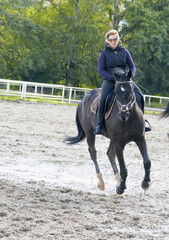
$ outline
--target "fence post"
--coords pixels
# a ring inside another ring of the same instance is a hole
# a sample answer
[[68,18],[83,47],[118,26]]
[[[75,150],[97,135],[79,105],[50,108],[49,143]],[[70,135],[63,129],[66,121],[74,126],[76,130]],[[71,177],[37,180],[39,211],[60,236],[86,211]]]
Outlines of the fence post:
[[7,85],[7,94],[10,90],[10,82],[8,80]]
[[22,86],[21,99],[23,99],[25,94],[25,83],[23,83]]
[[35,97],[37,94],[37,83],[35,86]]
[[76,90],[74,90],[74,99],[76,99]]
[[72,91],[72,87],[70,88],[69,97],[69,105],[71,101]]
[[62,101],[64,101],[65,88],[65,86],[63,86],[62,91]]

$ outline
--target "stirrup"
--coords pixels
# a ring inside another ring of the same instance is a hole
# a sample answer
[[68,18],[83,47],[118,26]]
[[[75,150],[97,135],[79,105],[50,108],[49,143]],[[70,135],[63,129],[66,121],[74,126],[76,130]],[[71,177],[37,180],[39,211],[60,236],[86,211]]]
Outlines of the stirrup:
[[149,126],[145,126],[145,132],[148,132],[152,130],[151,127],[150,122],[149,124],[148,120],[145,120],[146,124],[147,122]]

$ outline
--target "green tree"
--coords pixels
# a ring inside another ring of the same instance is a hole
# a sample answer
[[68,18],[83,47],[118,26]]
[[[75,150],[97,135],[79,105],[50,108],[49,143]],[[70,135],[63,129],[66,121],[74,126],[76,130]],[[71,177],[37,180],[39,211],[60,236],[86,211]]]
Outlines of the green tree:
[[58,28],[57,41],[57,45],[54,49],[57,53],[57,65],[62,69],[60,77],[66,85],[82,86],[86,85],[87,86],[98,85],[99,78],[97,74],[97,64],[99,53],[102,48],[101,46],[102,42],[102,36],[105,26],[109,24],[106,17],[103,18],[101,15],[101,9],[99,1],[92,1],[80,0],[72,1],[62,1],[62,4],[53,6],[58,13],[59,14],[55,14],[55,23],[52,27],[57,32]]
[[100,52],[104,47],[104,34],[111,28],[115,28],[120,31],[121,38],[124,45],[131,53],[137,68],[137,72],[135,81],[150,93],[155,94],[167,95],[169,91],[169,84],[167,74],[169,56],[168,52],[168,35],[169,31],[168,27],[169,13],[168,0],[110,0],[51,0],[47,1],[43,0],[0,0],[1,7],[0,12],[0,72],[1,78],[18,79],[29,81],[33,81],[55,83],[85,87],[96,87],[101,86],[102,81],[97,72],[97,65]]
[[137,68],[137,72],[135,80],[142,88],[146,90],[145,93],[168,95],[169,91],[168,71],[169,61],[169,24],[168,26],[169,18],[169,4],[167,0],[139,0],[135,1],[133,0],[131,1],[125,1],[126,13],[123,21],[121,33],[125,46],[127,46],[131,52]]
[[[7,78],[18,79],[22,79],[22,76],[29,78],[30,77],[29,72],[32,68],[31,63],[31,59],[27,58],[31,48],[31,52],[35,51],[39,44],[39,38],[36,37],[40,34],[43,30],[40,25],[33,22],[28,18],[26,18],[24,14],[25,8],[23,8],[23,2],[21,6],[20,1],[14,0],[16,1],[6,1],[6,0],[2,2],[1,15],[0,21],[1,23],[0,27],[1,35],[1,47],[0,51],[1,55],[1,67],[0,72],[3,77],[3,75]],[[36,56],[39,55],[35,53]]]
[[102,48],[103,41],[102,38],[105,26],[110,25],[106,15],[103,19],[101,15],[103,3],[98,1],[58,1],[48,1],[47,5],[45,0],[32,5],[30,1],[24,8],[20,1],[14,0],[13,4],[4,4],[4,20],[2,28],[4,28],[3,46],[1,50],[2,59],[7,66],[0,72],[8,78],[13,78],[32,81],[41,81],[59,83],[63,83],[68,85],[83,86],[95,86],[99,85],[100,79],[97,74],[97,64],[99,53]]

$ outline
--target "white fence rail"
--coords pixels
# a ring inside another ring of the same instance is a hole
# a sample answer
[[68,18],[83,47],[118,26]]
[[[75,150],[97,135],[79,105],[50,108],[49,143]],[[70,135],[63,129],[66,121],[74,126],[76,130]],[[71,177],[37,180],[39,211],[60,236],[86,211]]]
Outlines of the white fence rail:
[[162,102],[166,102],[169,101],[169,97],[156,96],[150,95],[144,95],[144,99],[146,103],[148,100],[148,105],[151,106],[151,103],[152,99],[157,99],[159,101],[159,105],[163,104],[162,103]]
[[[0,79],[0,95],[3,96],[15,96],[21,98],[19,99],[32,98],[41,98],[52,99],[61,102],[73,103],[77,103],[81,101],[85,94],[91,90],[91,89],[87,88],[67,87],[69,86],[50,84],[38,83],[32,82],[28,82],[13,80]],[[149,95],[144,95],[144,99],[147,104],[151,107],[152,101],[156,100],[155,99],[159,101],[159,105],[163,105],[161,104],[164,103],[164,105],[169,101],[169,97],[165,97]]]
[[74,103],[80,102],[83,97],[86,93],[90,91],[91,90],[87,88],[83,88],[69,87],[63,85],[47,84],[41,83],[27,82],[11,80],[0,79],[0,95],[7,96],[15,96],[21,98],[19,99],[32,98],[42,98],[51,99],[63,102]]

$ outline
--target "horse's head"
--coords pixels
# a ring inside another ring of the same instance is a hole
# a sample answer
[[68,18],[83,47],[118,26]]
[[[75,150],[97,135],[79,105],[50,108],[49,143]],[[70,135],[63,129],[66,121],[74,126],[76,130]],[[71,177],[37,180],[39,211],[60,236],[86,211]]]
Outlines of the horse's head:
[[119,116],[122,121],[127,121],[130,115],[130,113],[133,107],[135,102],[134,87],[132,80],[131,81],[132,74],[131,70],[126,74],[122,69],[120,72],[118,68],[116,72],[116,70],[114,71],[114,75],[116,82],[115,86],[116,102],[119,112]]

